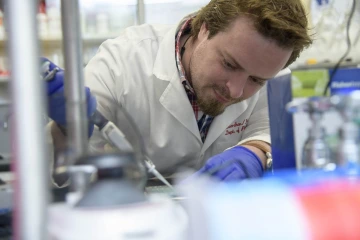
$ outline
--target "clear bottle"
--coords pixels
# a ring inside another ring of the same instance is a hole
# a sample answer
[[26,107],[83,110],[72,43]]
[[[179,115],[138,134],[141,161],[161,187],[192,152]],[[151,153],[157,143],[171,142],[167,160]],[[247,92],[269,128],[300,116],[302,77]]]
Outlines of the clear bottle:
[[325,129],[321,126],[321,122],[323,114],[328,111],[331,110],[332,106],[329,98],[323,97],[312,97],[308,99],[298,99],[291,102],[287,104],[286,108],[288,112],[292,113],[301,112],[305,112],[309,114],[309,117],[312,123],[312,127],[308,131],[308,137],[303,147],[302,151],[301,166],[298,167],[302,169],[321,168],[328,170],[335,168],[333,161],[331,157],[331,150],[326,140],[325,135]]
[[301,168],[306,169],[321,168],[325,168],[331,163],[331,159],[330,148],[325,140],[325,130],[323,127],[316,127],[308,129],[308,138],[305,143],[303,149],[302,165]]
[[339,132],[340,140],[337,151],[337,163],[339,166],[346,167],[352,167],[360,164],[360,153],[358,145],[358,127],[352,122],[347,122],[340,128]]

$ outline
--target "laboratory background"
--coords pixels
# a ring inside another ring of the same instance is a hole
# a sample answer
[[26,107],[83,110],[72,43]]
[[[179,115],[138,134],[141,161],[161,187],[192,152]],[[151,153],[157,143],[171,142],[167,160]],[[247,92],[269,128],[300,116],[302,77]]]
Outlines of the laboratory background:
[[[176,184],[175,180],[170,183],[154,170],[154,175],[160,180],[147,185],[145,177],[136,177],[139,187],[133,187],[121,178],[131,177],[142,172],[129,166],[125,175],[109,185],[102,179],[93,180],[92,176],[96,171],[107,173],[108,166],[121,169],[127,168],[125,160],[119,164],[112,157],[80,159],[77,164],[66,170],[71,173],[71,182],[67,188],[56,188],[51,183],[48,169],[53,168],[42,161],[41,151],[47,152],[45,144],[36,149],[38,161],[34,161],[26,152],[19,154],[20,149],[31,152],[35,149],[29,143],[39,146],[45,137],[24,136],[32,132],[22,132],[14,123],[12,117],[18,110],[24,125],[35,124],[36,119],[43,128],[49,120],[45,115],[27,119],[20,111],[31,107],[32,101],[22,107],[22,96],[25,86],[21,81],[27,81],[27,77],[22,75],[23,66],[10,66],[9,54],[15,59],[16,45],[27,42],[21,36],[31,36],[31,29],[15,29],[19,18],[36,19],[37,27],[36,38],[41,55],[62,68],[71,56],[81,60],[77,65],[85,67],[104,41],[117,37],[126,27],[144,24],[178,24],[183,17],[198,10],[210,1],[204,0],[55,0],[28,1],[38,5],[35,13],[20,0],[4,0],[0,15],[0,239],[103,240],[111,239],[192,240],[254,239],[355,240],[360,238],[360,27],[360,0],[302,0],[309,22],[309,30],[314,41],[290,67],[291,74],[274,79],[267,83],[271,139],[272,167],[260,179],[229,183],[217,182],[205,177],[195,180],[190,184]],[[67,16],[81,34],[77,35],[69,30],[67,41],[78,40],[82,47],[81,56],[71,53],[71,48],[65,49],[62,7],[72,9]],[[113,206],[103,199],[113,194],[115,187],[121,189],[114,197]],[[144,166],[151,169],[153,164],[145,159]],[[130,122],[126,131],[136,131]],[[141,150],[141,136],[134,134],[138,141]],[[124,121],[131,121],[122,112]],[[9,30],[12,26],[14,30],[10,38]],[[17,60],[24,57],[18,52]],[[107,140],[112,141],[110,133]]]

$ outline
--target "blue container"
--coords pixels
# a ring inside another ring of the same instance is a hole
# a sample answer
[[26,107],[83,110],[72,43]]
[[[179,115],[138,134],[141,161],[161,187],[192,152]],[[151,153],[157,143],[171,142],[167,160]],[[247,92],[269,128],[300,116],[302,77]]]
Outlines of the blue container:
[[296,167],[293,122],[292,115],[285,110],[286,104],[292,100],[291,83],[291,73],[286,75],[272,79],[268,83],[267,88],[269,112],[272,151],[273,161],[273,169],[293,169]]

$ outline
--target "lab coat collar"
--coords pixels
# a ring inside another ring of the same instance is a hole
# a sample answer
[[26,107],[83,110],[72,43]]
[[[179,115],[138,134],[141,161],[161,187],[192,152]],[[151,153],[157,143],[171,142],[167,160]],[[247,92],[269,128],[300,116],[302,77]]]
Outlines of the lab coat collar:
[[160,44],[156,57],[154,64],[153,70],[153,74],[159,79],[167,81],[170,81],[174,75],[174,74],[178,74],[177,71],[176,61],[175,56],[175,41],[176,27],[173,27],[171,30],[166,33],[163,39],[160,43]]
[[158,78],[163,80],[170,81],[174,75],[174,74],[178,74],[178,69],[176,65],[175,47],[176,35],[180,28],[184,23],[186,21],[190,18],[196,17],[196,12],[188,15],[181,20],[178,25],[173,27],[171,30],[166,33],[163,39],[160,44],[159,48],[154,64],[153,70],[153,74]]

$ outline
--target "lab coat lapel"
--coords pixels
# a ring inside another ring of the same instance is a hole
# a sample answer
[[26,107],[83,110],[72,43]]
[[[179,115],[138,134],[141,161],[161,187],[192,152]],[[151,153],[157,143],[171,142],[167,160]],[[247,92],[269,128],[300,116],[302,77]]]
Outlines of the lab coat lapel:
[[178,71],[175,58],[175,41],[176,27],[175,27],[165,35],[161,43],[160,42],[158,53],[156,57],[153,70],[153,74],[158,79],[155,81],[162,81],[168,83],[163,92],[158,92],[158,97],[160,102],[167,111],[171,114],[183,125],[201,142],[201,139],[194,113],[191,105],[184,88],[179,77]]
[[201,141],[199,130],[195,118],[194,112],[191,105],[180,79],[176,76],[175,81],[171,81],[160,98],[160,101],[163,106],[182,124],[191,132],[192,132],[197,139]]
[[232,105],[226,108],[225,112],[219,116],[215,117],[211,125],[205,141],[201,151],[203,154],[211,145],[225,130],[229,125],[233,122],[246,110],[248,106],[248,102],[247,101],[243,101],[243,102]]

